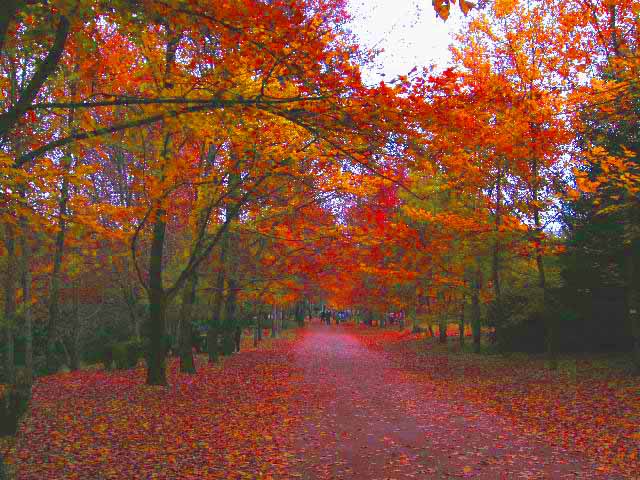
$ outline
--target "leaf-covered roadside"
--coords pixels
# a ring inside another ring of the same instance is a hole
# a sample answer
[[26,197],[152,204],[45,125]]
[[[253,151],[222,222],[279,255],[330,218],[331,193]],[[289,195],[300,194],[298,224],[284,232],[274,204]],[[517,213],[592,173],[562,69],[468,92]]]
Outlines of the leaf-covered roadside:
[[284,443],[301,416],[297,410],[301,404],[291,396],[304,394],[304,388],[297,385],[297,372],[290,364],[290,341],[281,340],[272,344],[269,349],[256,350],[231,357],[221,366],[211,366],[198,359],[199,372],[197,376],[179,374],[176,360],[169,363],[170,387],[145,386],[143,368],[124,372],[87,371],[60,374],[39,379],[34,387],[33,406],[10,457],[20,480],[50,478],[80,479],[97,478],[113,479],[136,478],[222,478],[226,479],[271,478],[287,471],[289,459]]
[[587,359],[577,360],[574,367],[559,373],[546,370],[542,359],[511,359],[494,356],[486,357],[475,355],[453,354],[420,336],[391,332],[380,333],[360,330],[358,336],[362,342],[375,349],[384,349],[401,368],[401,375],[428,388],[430,395],[461,398],[484,411],[513,421],[514,427],[524,432],[537,435],[554,444],[580,451],[597,460],[603,473],[622,474],[629,478],[636,478],[640,469],[640,379],[628,376],[610,369],[599,368]]

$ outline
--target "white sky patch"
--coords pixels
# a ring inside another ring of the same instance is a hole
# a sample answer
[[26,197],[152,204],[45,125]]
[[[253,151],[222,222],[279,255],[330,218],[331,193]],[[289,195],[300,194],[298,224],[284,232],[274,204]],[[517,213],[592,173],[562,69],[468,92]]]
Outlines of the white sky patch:
[[436,17],[430,0],[350,0],[350,12],[353,18],[350,27],[363,48],[381,48],[385,51],[378,56],[375,68],[363,72],[365,81],[370,84],[378,83],[382,80],[389,81],[400,75],[406,74],[414,67],[435,65],[437,70],[441,70],[447,66],[451,58],[448,47],[452,40],[452,33],[456,32],[464,22],[464,18],[457,5],[452,6],[450,18],[445,22]]

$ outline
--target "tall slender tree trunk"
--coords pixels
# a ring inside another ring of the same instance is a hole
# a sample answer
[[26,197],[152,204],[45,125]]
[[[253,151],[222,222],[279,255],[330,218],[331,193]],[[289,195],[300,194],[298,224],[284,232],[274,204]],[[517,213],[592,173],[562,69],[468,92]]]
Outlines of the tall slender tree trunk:
[[463,348],[465,343],[465,303],[466,303],[464,293],[462,295],[460,306],[459,329],[459,339],[460,347]]
[[56,235],[54,246],[54,250],[53,269],[50,278],[49,315],[47,329],[46,358],[46,365],[49,373],[55,373],[58,367],[56,355],[56,344],[58,340],[58,327],[60,312],[60,301],[61,273],[67,225],[66,221],[67,213],[67,205],[69,197],[69,184],[67,176],[72,159],[68,158],[65,172],[60,191],[60,199],[58,205],[58,216],[57,220],[58,228]]
[[481,323],[480,300],[480,292],[482,279],[480,267],[477,265],[473,275],[472,286],[471,311],[471,321],[473,340],[473,348],[475,353],[480,353],[481,345]]
[[536,183],[532,186],[532,199],[534,218],[535,233],[536,237],[535,241],[536,263],[538,274],[538,285],[541,291],[541,297],[543,321],[546,327],[545,340],[548,360],[550,369],[555,370],[558,368],[557,350],[557,328],[555,316],[547,307],[546,276],[544,263],[542,246],[543,234],[540,216],[540,209],[538,206],[538,162],[534,158],[533,165],[533,169]]
[[[60,311],[60,302],[61,274],[67,225],[68,203],[70,194],[69,175],[73,162],[73,157],[70,150],[62,159],[63,165],[63,177],[60,189],[60,197],[58,203],[57,232],[54,247],[54,254],[53,269],[50,279],[49,306],[49,315],[47,329],[46,356],[46,368],[49,373],[55,373],[59,366],[56,357],[56,343],[59,339],[58,330]],[[74,123],[76,110],[72,109],[67,113],[67,125],[72,135],[76,130]],[[70,84],[70,97],[75,98],[77,91],[77,80],[72,80]],[[78,71],[79,65],[75,64],[74,73]]]
[[15,230],[13,225],[6,223],[4,228],[5,240],[5,245],[7,252],[5,277],[4,282],[5,295],[4,298],[4,318],[5,326],[4,330],[5,338],[5,373],[8,383],[13,384],[15,380],[15,325],[16,303],[16,278],[17,266],[15,246]]
[[295,316],[296,322],[298,327],[304,327],[304,305],[303,301],[298,301],[295,305]]
[[209,363],[215,363],[218,361],[219,349],[219,334],[221,322],[221,316],[224,298],[225,266],[226,242],[223,238],[221,245],[220,259],[222,263],[217,275],[215,295],[209,325],[209,329],[207,333],[207,341],[208,359]]
[[72,371],[76,371],[80,369],[81,354],[80,349],[80,333],[79,296],[79,280],[76,278],[73,283],[73,300],[72,323],[70,358],[70,368]]
[[223,326],[223,337],[222,341],[223,347],[223,353],[226,355],[232,353],[235,349],[235,329],[237,325],[236,313],[237,307],[237,284],[233,274],[229,274],[227,280],[227,294],[225,300]]
[[[448,320],[446,316],[441,313],[439,319],[439,342],[443,344],[447,343],[447,326]],[[442,308],[444,301],[444,295],[440,293],[439,298],[438,306]]]
[[181,310],[180,349],[180,372],[194,374],[196,371],[193,353],[193,341],[192,320],[193,306],[195,303],[198,277],[195,272],[185,284],[183,291]]
[[495,237],[492,255],[492,270],[491,272],[495,306],[494,313],[495,317],[493,322],[495,327],[495,337],[499,343],[502,341],[502,328],[504,320],[503,304],[502,299],[501,276],[501,263],[500,259],[501,251],[500,230],[502,222],[502,177],[503,173],[500,165],[498,169],[496,184],[496,200],[494,226]]
[[271,338],[276,338],[277,336],[277,308],[274,304],[272,307],[271,316]]
[[22,252],[21,261],[22,285],[23,293],[23,315],[24,319],[23,330],[25,341],[25,374],[28,382],[32,384],[34,376],[33,355],[32,299],[32,283],[31,260],[32,253],[30,239],[30,231],[27,219],[22,215],[21,222],[21,248]]
[[150,350],[148,354],[147,385],[167,385],[165,358],[166,352],[164,339],[167,301],[166,294],[163,287],[163,258],[166,228],[165,211],[160,207],[156,212],[153,229],[150,256],[149,279],[149,330]]
[[417,309],[414,302],[409,312],[409,314],[411,317],[412,327],[412,331],[413,333],[417,333],[418,329],[417,314]]
[[260,323],[259,316],[257,316],[256,319],[256,324],[254,328],[254,332],[253,345],[255,349],[258,346],[259,338]]
[[447,333],[446,335],[447,325],[446,320],[444,316],[441,316],[439,320],[438,327],[439,339],[439,343],[443,344],[447,343]]

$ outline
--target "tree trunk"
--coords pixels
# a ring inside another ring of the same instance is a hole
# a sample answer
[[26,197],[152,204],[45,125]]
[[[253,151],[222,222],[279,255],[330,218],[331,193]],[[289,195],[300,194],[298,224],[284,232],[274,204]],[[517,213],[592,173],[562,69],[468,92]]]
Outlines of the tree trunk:
[[223,354],[226,355],[234,352],[235,346],[235,329],[237,322],[236,318],[237,300],[237,285],[233,275],[229,275],[227,282],[228,290],[225,300],[223,324],[223,336],[222,340]]
[[217,275],[216,282],[214,299],[211,318],[207,335],[207,341],[208,359],[209,363],[215,363],[218,361],[219,349],[219,336],[221,324],[221,317],[224,300],[224,289],[226,269],[226,261],[228,242],[228,236],[226,232],[220,243],[220,268]]
[[4,285],[5,291],[4,318],[5,326],[4,330],[5,336],[5,374],[7,378],[7,383],[13,384],[15,380],[15,324],[16,302],[16,275],[17,267],[15,247],[15,233],[14,226],[9,223],[5,223],[5,246],[7,251],[6,266]]
[[295,306],[295,315],[297,326],[301,328],[304,327],[304,304],[301,302],[297,302]]
[[21,219],[21,228],[22,232],[21,239],[22,243],[21,247],[22,251],[21,262],[23,297],[23,315],[24,319],[23,332],[25,340],[25,374],[28,382],[32,383],[34,378],[33,357],[33,347],[32,302],[32,287],[31,256],[32,254],[30,240],[30,232],[27,219],[23,216]]
[[464,347],[465,343],[465,297],[463,293],[460,306],[459,329],[459,341],[461,349]]
[[276,338],[277,336],[277,308],[275,305],[272,307],[271,320],[272,320],[271,325],[271,338]]
[[181,318],[180,339],[180,372],[192,374],[196,373],[195,364],[193,354],[193,340],[192,317],[193,308],[196,298],[196,290],[198,278],[195,272],[184,285],[183,291],[180,320]]
[[[545,340],[549,365],[549,369],[556,370],[558,367],[557,350],[557,329],[555,315],[548,311],[546,297],[546,276],[543,258],[542,241],[543,234],[540,217],[540,211],[537,205],[538,196],[537,187],[534,186],[532,195],[534,207],[534,221],[536,238],[535,242],[536,258],[536,262],[538,273],[538,285],[541,290],[541,297],[543,321],[546,326],[546,338]],[[537,177],[537,161],[534,161],[534,171]]]
[[500,232],[502,208],[502,172],[499,166],[496,182],[496,195],[495,218],[494,227],[495,237],[492,255],[492,280],[494,295],[494,302],[495,306],[494,313],[496,318],[492,319],[495,326],[496,333],[496,337],[500,342],[503,321],[502,300],[500,255],[501,251]]
[[[224,261],[222,261],[222,265],[218,273],[216,281],[216,289],[209,328],[207,335],[208,359],[209,363],[215,363],[218,361],[219,349],[219,333],[221,322],[221,316],[224,298],[224,282],[225,278]],[[222,260],[224,257],[225,242],[222,243],[221,258]]]
[[[448,322],[446,316],[440,313],[439,322],[439,343],[443,344],[447,344],[447,335],[446,331]],[[444,295],[440,294],[439,297],[438,306],[442,309],[444,302]]]
[[66,227],[67,205],[69,197],[69,183],[67,175],[71,165],[71,159],[67,158],[63,181],[60,192],[60,199],[58,203],[58,216],[57,220],[58,226],[54,247],[54,251],[53,270],[50,277],[49,314],[47,330],[46,355],[46,368],[49,373],[55,373],[59,367],[55,351],[58,338],[58,325],[60,313],[60,303],[61,271],[64,251],[64,247],[66,232]]
[[257,348],[259,340],[259,329],[260,329],[259,325],[259,321],[260,320],[256,319],[256,324],[254,327],[254,331],[253,344],[254,348]]
[[481,326],[480,322],[481,318],[480,305],[480,294],[482,278],[479,266],[477,266],[473,276],[472,285],[471,318],[471,322],[473,338],[473,348],[475,353],[480,353],[481,345]]
[[412,324],[412,331],[413,333],[417,333],[418,329],[417,316],[417,307],[413,306],[410,311],[411,318]]
[[80,363],[81,355],[79,338],[80,340],[80,327],[79,304],[79,280],[75,278],[73,287],[74,291],[73,300],[72,323],[70,358],[70,368],[72,371],[76,371],[80,369]]
[[446,318],[444,316],[440,318],[440,319],[438,327],[439,329],[439,343],[444,344],[448,343],[447,342],[447,336],[446,332],[447,328]]
[[163,285],[162,275],[163,271],[163,258],[166,227],[165,212],[162,208],[158,208],[154,223],[150,256],[149,281],[149,331],[150,349],[148,353],[147,380],[148,385],[167,385],[165,358],[166,354],[165,341],[165,325],[167,300]]

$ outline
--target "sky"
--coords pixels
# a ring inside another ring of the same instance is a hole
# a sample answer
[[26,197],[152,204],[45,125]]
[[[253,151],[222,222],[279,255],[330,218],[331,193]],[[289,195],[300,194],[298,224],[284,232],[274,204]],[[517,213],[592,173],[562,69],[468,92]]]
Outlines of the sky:
[[459,30],[464,18],[456,5],[452,6],[450,18],[445,22],[436,17],[430,0],[350,0],[350,12],[353,18],[350,27],[362,46],[368,48],[372,47],[383,48],[384,52],[378,57],[376,68],[364,72],[365,81],[370,84],[377,83],[381,80],[389,81],[398,75],[406,74],[415,66],[421,67],[434,64],[441,70],[450,60],[448,46],[451,42],[451,34]]

